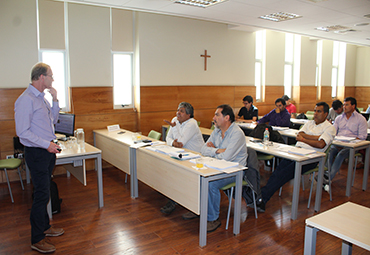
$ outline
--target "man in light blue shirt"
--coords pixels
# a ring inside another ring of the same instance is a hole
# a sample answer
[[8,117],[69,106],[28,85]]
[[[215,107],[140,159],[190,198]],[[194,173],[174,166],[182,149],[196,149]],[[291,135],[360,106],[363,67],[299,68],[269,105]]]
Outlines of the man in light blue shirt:
[[[52,171],[55,165],[56,157],[56,153],[60,153],[60,147],[52,141],[56,138],[54,131],[54,124],[57,122],[59,114],[59,106],[57,96],[57,92],[52,86],[53,78],[53,74],[50,66],[43,63],[38,63],[32,68],[31,75],[31,83],[27,89],[21,94],[15,103],[15,116],[16,132],[25,148],[25,160],[30,170],[34,189],[34,198],[31,210],[30,218],[31,228],[31,248],[42,253],[47,253],[55,251],[55,247],[45,239],[45,236],[58,236],[64,233],[63,229],[50,226],[47,210],[47,206],[50,195],[50,184]],[[48,89],[53,99],[53,105],[51,108],[48,101],[44,98],[45,94],[44,89]]]
[[[348,97],[344,99],[343,108],[343,113],[336,118],[335,121],[334,126],[336,130],[336,135],[338,136],[353,137],[360,140],[365,140],[367,136],[367,123],[365,118],[361,114],[356,111],[357,103],[356,99],[352,97]],[[349,155],[349,148],[344,148],[336,145],[332,145],[330,152],[329,163],[331,163],[330,178],[332,181],[336,174],[339,170],[343,162]],[[329,179],[328,176],[328,172],[324,176],[324,184],[328,184]]]
[[[247,158],[247,150],[244,132],[240,128],[239,126],[234,123],[235,117],[233,110],[229,105],[221,105],[218,106],[213,119],[216,128],[212,133],[206,143],[201,150],[202,155],[239,163],[240,165],[245,166]],[[220,188],[230,183],[235,182],[235,176],[223,179],[209,182],[207,226],[207,232],[211,232],[217,229],[221,225],[221,221],[219,219],[219,210],[221,197]],[[183,215],[183,219],[189,219],[197,217],[193,212],[189,212]]]

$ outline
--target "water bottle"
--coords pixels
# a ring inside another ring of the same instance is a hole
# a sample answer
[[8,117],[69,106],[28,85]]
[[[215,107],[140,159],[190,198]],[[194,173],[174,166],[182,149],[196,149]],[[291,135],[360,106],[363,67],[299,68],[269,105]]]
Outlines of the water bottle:
[[85,149],[85,145],[84,132],[82,128],[80,128],[75,131],[75,136],[77,140],[77,144],[79,149],[81,150]]
[[263,139],[263,143],[264,145],[268,145],[269,143],[269,132],[267,127],[264,132]]

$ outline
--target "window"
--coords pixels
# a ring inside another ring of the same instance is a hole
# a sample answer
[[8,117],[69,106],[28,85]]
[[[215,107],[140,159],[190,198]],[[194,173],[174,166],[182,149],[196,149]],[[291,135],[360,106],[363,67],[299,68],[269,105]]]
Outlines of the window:
[[255,76],[256,96],[256,101],[262,101],[262,88],[265,84],[265,64],[266,42],[266,32],[267,31],[263,30],[261,31],[257,31],[256,34],[256,43],[255,50],[256,48],[255,57]]
[[301,43],[301,39],[300,35],[294,35],[286,32],[285,37],[285,54],[284,77],[284,94],[290,97],[292,96],[292,86],[300,86],[300,59]]
[[345,69],[346,53],[346,43],[340,42],[335,41],[333,44],[333,51],[332,72],[332,77],[331,81],[332,91],[332,96],[333,98],[337,97],[337,92],[338,86],[344,86]]
[[117,109],[131,107],[133,107],[133,84],[132,69],[133,63],[132,58],[133,60],[133,53],[116,52],[112,52],[113,70],[113,84],[114,104],[114,108]]
[[317,99],[320,100],[321,98],[321,92],[320,88],[321,84],[322,63],[322,54],[323,42],[322,40],[318,40],[317,43],[317,47],[316,66],[316,70],[315,85],[317,88]]
[[[40,57],[41,61],[47,64],[51,67],[53,74],[54,81],[52,85],[57,91],[58,95],[59,105],[62,111],[69,111],[68,85],[66,62],[65,55],[66,55],[64,50],[44,50],[40,49]],[[52,98],[49,93],[45,93],[45,97],[52,105]]]

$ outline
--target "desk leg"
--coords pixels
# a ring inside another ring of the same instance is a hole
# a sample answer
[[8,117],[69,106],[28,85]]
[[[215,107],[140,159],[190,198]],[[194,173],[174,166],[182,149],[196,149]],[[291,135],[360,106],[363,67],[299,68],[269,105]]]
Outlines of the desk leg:
[[366,149],[365,156],[366,154],[365,158],[364,167],[363,182],[362,189],[365,191],[367,188],[368,177],[369,171],[369,165],[370,151],[370,147],[369,145]]
[[131,147],[129,149],[130,171],[130,181],[131,187],[130,185],[131,193],[131,197],[133,198],[137,198],[138,196],[138,182],[137,175],[136,156],[136,149]]
[[354,167],[353,169],[354,161],[354,148],[350,148],[350,151],[348,161],[348,171],[347,178],[346,191],[346,195],[348,198],[351,194],[352,174]]
[[350,243],[346,241],[343,240],[342,243],[342,250],[341,254],[344,255],[351,255],[352,253],[352,243]]
[[295,162],[295,169],[294,186],[293,190],[292,207],[291,218],[292,220],[296,220],[297,219],[297,215],[299,198],[300,186],[301,176],[301,172],[302,166],[301,162]]
[[[208,178],[202,177],[201,178],[201,183],[200,212],[200,220],[199,241],[199,246],[202,247],[206,246],[207,240],[207,224],[208,204],[208,195],[209,183]],[[240,222],[240,217],[239,220]]]
[[316,244],[316,240],[318,229],[315,228],[310,226],[306,225],[305,230],[305,234],[304,251],[304,255],[313,255],[315,254]]
[[102,163],[101,154],[98,154],[95,163],[95,167],[97,167],[97,175],[98,193],[98,198],[99,208],[101,208],[104,206],[103,189],[103,184],[102,167]]
[[325,159],[326,158],[322,157],[319,162],[318,180],[316,188],[315,208],[316,213],[317,212],[320,211],[321,202],[322,196],[322,188],[324,169]]
[[234,215],[234,220],[233,231],[234,235],[238,235],[240,232],[240,221],[241,213],[242,189],[242,185],[243,171],[238,171],[236,177],[235,196]]

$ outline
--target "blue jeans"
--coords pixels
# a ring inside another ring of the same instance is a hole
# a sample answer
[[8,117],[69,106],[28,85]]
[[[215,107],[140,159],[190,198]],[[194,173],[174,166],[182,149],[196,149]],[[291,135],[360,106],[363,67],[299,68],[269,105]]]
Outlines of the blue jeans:
[[208,201],[208,208],[207,221],[213,221],[218,219],[219,217],[219,213],[221,197],[220,189],[226,185],[235,182],[235,176],[227,178],[213,181],[209,182],[209,187],[208,196],[209,194]]
[[[342,164],[345,159],[348,158],[349,154],[349,149],[340,147],[341,146],[332,145],[330,150],[329,161],[330,165],[331,163],[330,175],[330,179],[333,180],[337,172],[339,171]],[[335,160],[334,158],[335,156]],[[333,161],[334,159],[334,163]]]
[[44,232],[51,227],[49,223],[49,217],[47,211],[47,205],[49,201],[50,195],[50,189],[51,175],[55,164],[56,158],[56,154],[50,153],[45,149],[32,147],[25,147],[25,159],[28,167],[30,171],[33,185],[34,189],[34,197],[30,215],[31,231],[31,244],[37,243],[46,237],[45,236]]
[[[264,203],[267,203],[275,192],[286,183],[295,177],[295,161],[287,160],[288,159],[283,159],[275,170],[270,177],[267,184],[261,189],[262,197]],[[317,161],[316,163],[312,163],[305,165],[302,166],[302,170],[301,172],[302,174],[316,167],[318,163]]]

